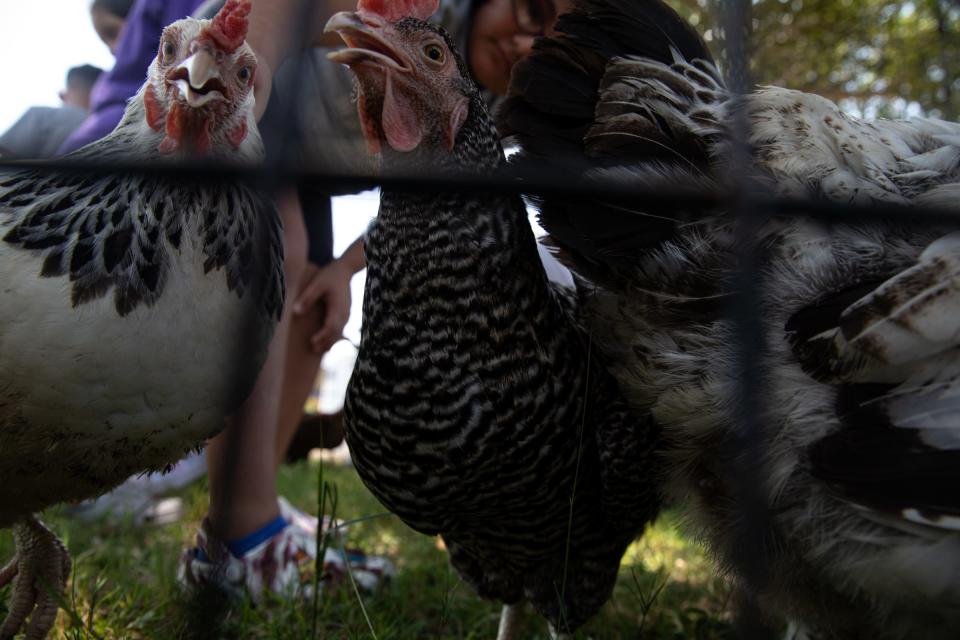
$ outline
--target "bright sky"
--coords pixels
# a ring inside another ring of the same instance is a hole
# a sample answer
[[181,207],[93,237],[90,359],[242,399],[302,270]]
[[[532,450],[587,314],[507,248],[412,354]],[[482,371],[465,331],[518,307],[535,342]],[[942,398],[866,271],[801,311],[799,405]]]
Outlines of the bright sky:
[[[333,207],[334,245],[334,255],[340,255],[359,235],[363,233],[376,213],[379,205],[379,194],[375,190],[351,196],[334,198]],[[360,341],[361,305],[364,283],[363,272],[354,277],[351,283],[352,305],[351,317],[344,331],[344,336],[356,345]]]
[[100,41],[92,27],[89,16],[89,0],[0,0],[0,68],[4,89],[0,103],[0,131],[5,131],[28,107],[36,105],[55,106],[61,104],[57,94],[64,87],[66,72],[70,67],[87,63],[109,70],[114,61],[105,45]]

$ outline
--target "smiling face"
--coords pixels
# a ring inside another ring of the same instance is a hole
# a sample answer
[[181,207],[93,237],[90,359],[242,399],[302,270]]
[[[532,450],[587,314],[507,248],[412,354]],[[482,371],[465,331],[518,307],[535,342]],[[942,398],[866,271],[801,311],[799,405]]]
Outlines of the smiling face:
[[[531,52],[536,35],[525,31],[518,23],[513,10],[512,0],[484,0],[476,10],[468,43],[470,67],[474,77],[482,86],[498,95],[506,94],[513,65]],[[551,34],[556,17],[572,9],[572,0],[520,0],[526,14],[544,24],[544,34]]]
[[177,152],[187,155],[223,154],[240,146],[246,138],[252,122],[253,104],[253,86],[257,63],[252,49],[240,38],[225,38],[217,27],[217,18],[212,21],[182,20],[167,27],[162,34],[157,57],[150,66],[144,100],[147,122],[152,129],[167,133],[158,150],[166,154]]
[[347,65],[357,76],[359,90],[358,111],[370,154],[381,152],[384,144],[394,151],[405,153],[419,149],[440,152],[453,150],[458,132],[469,114],[470,100],[476,91],[461,61],[453,52],[449,39],[438,27],[414,18],[405,18],[393,23],[376,14],[365,12],[354,13],[342,12],[330,19],[326,30],[339,33],[349,48],[327,54],[331,60]]

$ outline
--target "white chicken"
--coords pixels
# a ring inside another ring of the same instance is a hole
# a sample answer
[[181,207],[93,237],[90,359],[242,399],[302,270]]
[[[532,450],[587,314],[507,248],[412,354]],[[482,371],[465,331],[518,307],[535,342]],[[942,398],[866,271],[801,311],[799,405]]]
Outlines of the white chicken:
[[[248,185],[232,178],[139,172],[113,175],[37,169],[0,173],[0,488],[0,526],[12,526],[18,554],[0,573],[0,586],[15,580],[8,617],[0,629],[0,639],[9,640],[26,624],[26,638],[43,638],[55,620],[58,596],[47,589],[64,587],[70,559],[60,541],[32,514],[54,503],[91,497],[116,485],[133,473],[162,469],[221,429],[225,418],[251,390],[283,303],[281,227],[273,204]],[[230,0],[213,20],[184,19],[166,27],[143,89],[131,100],[120,124],[109,136],[74,153],[68,159],[113,164],[175,163],[188,157],[247,164],[261,159],[263,148],[253,115],[256,56],[244,41],[250,2]]]

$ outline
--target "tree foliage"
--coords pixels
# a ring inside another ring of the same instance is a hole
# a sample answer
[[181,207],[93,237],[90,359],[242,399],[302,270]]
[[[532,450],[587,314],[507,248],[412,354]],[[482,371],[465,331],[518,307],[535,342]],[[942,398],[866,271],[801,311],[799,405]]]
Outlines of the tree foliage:
[[[840,102],[847,108],[871,115],[898,116],[919,110],[928,115],[953,119],[960,117],[960,0],[752,0],[749,33],[752,80],[757,84],[771,84],[818,93]],[[693,22],[714,48],[719,60],[724,61],[723,32],[719,13],[733,0],[671,0],[674,7]]]

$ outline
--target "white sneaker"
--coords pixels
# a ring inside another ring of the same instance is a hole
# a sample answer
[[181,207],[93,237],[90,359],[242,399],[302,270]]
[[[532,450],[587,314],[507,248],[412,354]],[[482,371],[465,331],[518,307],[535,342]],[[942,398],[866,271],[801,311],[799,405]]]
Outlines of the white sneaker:
[[[281,496],[278,501],[282,517],[288,522],[288,526],[239,557],[233,555],[222,541],[212,534],[208,520],[204,520],[198,533],[196,546],[185,551],[181,556],[178,572],[179,583],[193,588],[214,585],[236,598],[248,596],[255,602],[261,601],[265,590],[286,598],[312,598],[316,565],[317,535],[317,519],[297,509]],[[347,575],[346,562],[350,561],[350,570],[361,589],[371,592],[377,589],[383,581],[395,575],[394,563],[383,557],[369,557],[357,550],[348,550],[345,559],[336,540],[332,539],[325,552],[321,585],[343,581]],[[325,531],[330,523],[325,517]]]

